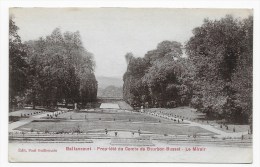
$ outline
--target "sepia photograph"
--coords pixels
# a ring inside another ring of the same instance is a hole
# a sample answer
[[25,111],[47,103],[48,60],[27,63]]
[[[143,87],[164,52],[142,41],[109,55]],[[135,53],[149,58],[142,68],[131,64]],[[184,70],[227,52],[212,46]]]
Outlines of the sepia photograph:
[[9,162],[172,162],[195,163],[252,163],[253,159],[253,37],[254,9],[201,8],[78,8],[10,7],[9,12],[9,111],[8,138]]

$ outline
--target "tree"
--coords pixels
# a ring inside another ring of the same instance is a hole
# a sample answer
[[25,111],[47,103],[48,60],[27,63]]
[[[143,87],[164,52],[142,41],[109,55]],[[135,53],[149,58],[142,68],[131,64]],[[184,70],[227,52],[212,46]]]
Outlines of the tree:
[[[201,100],[206,111],[209,109],[213,112],[218,113],[219,116],[233,121],[238,120],[244,122],[245,121],[239,117],[247,117],[248,114],[234,114],[236,113],[245,110],[240,107],[242,101],[241,92],[238,87],[243,88],[242,87],[246,88],[243,96],[247,102],[252,101],[251,97],[252,83],[252,60],[252,17],[241,21],[229,15],[219,20],[211,20],[205,19],[203,25],[194,29],[193,31],[193,35],[187,43],[185,47],[190,60],[192,61],[195,67],[195,77],[194,79],[197,84],[196,91]],[[247,79],[247,86],[242,86],[244,82],[242,78]],[[228,118],[228,115],[232,115],[233,118]],[[233,114],[226,114],[229,112],[233,112]]]
[[93,55],[84,48],[80,38],[79,32],[65,32],[64,35],[58,27],[48,36],[39,38],[39,40],[25,42],[30,53],[29,59],[30,69],[30,91],[28,91],[28,97],[31,97],[32,104],[38,104],[46,106],[56,106],[57,102],[74,103],[81,103],[85,104],[96,99],[97,89],[97,82],[94,73],[95,64],[93,59]]
[[146,106],[162,107],[166,106],[170,107],[188,104],[191,97],[191,92],[190,88],[186,84],[190,82],[188,78],[189,76],[191,78],[189,74],[190,65],[187,61],[189,60],[181,57],[182,53],[182,46],[179,42],[173,41],[164,41],[159,43],[156,49],[151,51],[148,51],[144,57],[145,58],[136,58],[130,53],[127,54],[126,57],[128,64],[127,71],[124,76],[124,87],[123,91],[125,100],[132,105],[136,106],[140,106],[146,104]]
[[147,63],[148,63],[145,59],[132,57],[134,56],[128,52],[125,57],[126,57],[126,61],[128,62],[127,72],[125,73],[123,78],[124,82],[123,89],[123,97],[128,103],[132,105],[139,106],[141,105],[141,98],[143,90],[144,90],[141,83],[141,79],[143,76],[147,67]]
[[22,44],[21,39],[17,32],[20,29],[15,24],[12,17],[10,17],[9,20],[9,73],[10,79],[9,77],[10,82],[9,91],[10,96],[9,94],[10,99],[9,100],[10,106],[14,106],[17,105],[18,101],[17,102],[18,97],[23,95],[28,85],[27,84],[27,71],[28,67],[27,60],[27,55],[26,50],[24,45]]

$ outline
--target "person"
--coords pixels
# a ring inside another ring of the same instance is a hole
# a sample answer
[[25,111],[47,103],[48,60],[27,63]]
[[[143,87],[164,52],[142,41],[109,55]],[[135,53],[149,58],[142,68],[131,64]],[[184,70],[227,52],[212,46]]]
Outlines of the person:
[[115,132],[115,136],[117,136],[117,134],[119,133]]

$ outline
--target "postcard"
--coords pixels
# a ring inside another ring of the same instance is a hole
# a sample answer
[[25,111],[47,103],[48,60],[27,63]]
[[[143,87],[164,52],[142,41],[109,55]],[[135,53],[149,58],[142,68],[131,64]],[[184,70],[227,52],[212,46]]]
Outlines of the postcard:
[[252,100],[253,86],[253,9],[203,8],[116,8],[83,8],[11,7],[9,11],[9,143],[9,162],[163,162],[206,163],[252,163],[253,159],[252,145],[253,133],[253,104]]

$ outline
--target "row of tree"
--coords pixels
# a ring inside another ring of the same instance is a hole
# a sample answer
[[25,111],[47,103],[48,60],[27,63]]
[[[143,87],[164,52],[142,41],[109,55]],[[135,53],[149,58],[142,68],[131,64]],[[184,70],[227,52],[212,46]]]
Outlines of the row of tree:
[[117,87],[113,85],[109,85],[111,86],[107,86],[106,88],[100,88],[99,86],[98,90],[97,95],[99,97],[109,97],[122,98],[123,96],[123,92],[122,87]]
[[97,90],[97,82],[94,73],[95,64],[93,59],[93,55],[84,48],[81,39],[79,32],[68,32],[62,33],[60,29],[56,28],[51,34],[45,37],[42,37],[37,40],[22,42],[17,32],[18,28],[11,17],[9,26],[10,30],[9,39],[10,87],[10,105],[15,106],[26,103],[29,104],[45,106],[55,106],[59,103],[82,103],[83,106],[88,102],[96,100]]
[[191,91],[188,80],[190,74],[188,72],[189,68],[191,67],[186,59],[181,57],[182,53],[182,46],[179,42],[164,41],[158,44],[157,49],[150,51],[142,58],[136,58],[130,53],[127,54],[126,57],[128,65],[127,71],[124,75],[124,81],[123,92],[124,98],[130,105],[135,106],[156,107],[176,107],[182,105],[186,105],[189,103],[191,96]]
[[[131,106],[158,107],[174,107],[186,105],[190,105],[207,114],[207,116],[222,119],[231,122],[247,123],[252,121],[252,101],[253,41],[253,17],[251,16],[242,20],[229,15],[219,20],[211,20],[205,19],[203,24],[199,27],[193,29],[193,35],[187,42],[184,47],[179,42],[173,41],[164,41],[158,44],[157,49],[147,52],[143,58],[135,58],[132,53],[127,53],[126,58],[128,66],[123,78],[124,82],[123,91],[124,98]],[[182,50],[186,51],[186,56],[183,56]]]

